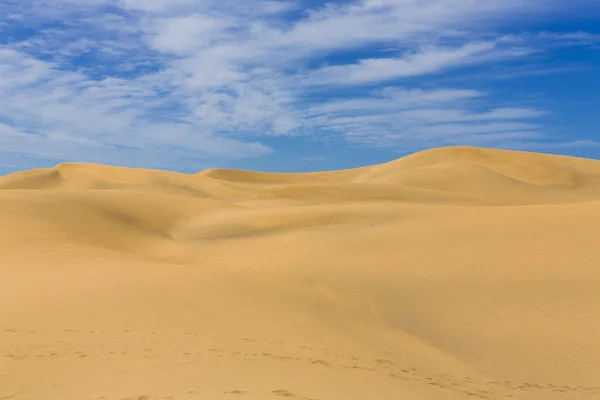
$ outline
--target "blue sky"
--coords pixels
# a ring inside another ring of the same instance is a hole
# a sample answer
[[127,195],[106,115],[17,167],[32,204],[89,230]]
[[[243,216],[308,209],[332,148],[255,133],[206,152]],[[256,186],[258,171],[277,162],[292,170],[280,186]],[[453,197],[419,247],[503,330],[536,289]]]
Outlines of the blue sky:
[[384,162],[427,148],[450,145],[469,145],[600,158],[600,3],[596,0],[366,0],[355,1],[273,0],[0,0],[0,174],[31,168],[48,167],[67,160],[193,172],[211,167],[290,172],[347,168]]

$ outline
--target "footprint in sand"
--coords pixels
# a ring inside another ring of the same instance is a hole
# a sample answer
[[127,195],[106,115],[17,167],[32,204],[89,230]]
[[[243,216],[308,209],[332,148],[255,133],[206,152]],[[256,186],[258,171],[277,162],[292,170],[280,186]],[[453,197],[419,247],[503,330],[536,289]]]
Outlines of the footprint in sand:
[[274,390],[270,392],[270,393],[277,396],[288,397],[295,397],[297,396],[293,393],[287,390]]

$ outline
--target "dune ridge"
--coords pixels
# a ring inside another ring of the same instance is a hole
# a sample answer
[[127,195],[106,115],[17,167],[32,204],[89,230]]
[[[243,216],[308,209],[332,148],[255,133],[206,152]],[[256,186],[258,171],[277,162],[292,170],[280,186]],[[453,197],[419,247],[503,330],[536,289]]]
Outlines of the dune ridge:
[[288,174],[216,169],[190,174],[68,162],[52,168],[24,171],[0,178],[0,399],[264,399],[284,397],[306,400],[368,399],[591,399],[600,397],[600,271],[600,161],[542,154],[463,147],[448,147],[428,150],[382,164],[340,171]]

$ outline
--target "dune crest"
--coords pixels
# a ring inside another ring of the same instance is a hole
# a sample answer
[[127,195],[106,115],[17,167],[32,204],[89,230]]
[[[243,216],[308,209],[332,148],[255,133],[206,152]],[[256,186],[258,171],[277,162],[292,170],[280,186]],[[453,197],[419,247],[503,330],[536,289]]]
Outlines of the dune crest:
[[63,163],[53,168],[21,172],[0,178],[0,189],[25,189],[48,190],[56,189],[89,190],[114,189],[158,192],[196,197],[209,197],[232,201],[265,199],[315,200],[319,202],[352,202],[364,200],[403,200],[416,203],[446,203],[474,205],[505,205],[563,203],[596,200],[600,195],[600,168],[597,161],[552,155],[463,147],[447,147],[425,151],[383,164],[347,170],[310,173],[269,173],[221,169],[211,169],[192,175],[177,173],[79,163]]
[[414,399],[477,399],[586,400],[600,397],[600,251],[600,161],[560,156],[465,147],[448,147],[424,151],[383,164],[339,171],[287,174],[215,169],[190,174],[68,162],[52,168],[24,171],[0,178],[0,399],[116,400],[262,399],[285,397],[305,400]]

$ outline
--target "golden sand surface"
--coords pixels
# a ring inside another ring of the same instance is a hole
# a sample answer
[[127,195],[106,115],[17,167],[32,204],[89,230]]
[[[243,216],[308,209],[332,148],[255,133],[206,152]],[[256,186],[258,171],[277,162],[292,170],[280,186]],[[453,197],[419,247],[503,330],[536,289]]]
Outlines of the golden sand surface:
[[449,146],[417,153],[388,163],[349,170],[313,173],[283,174],[217,169],[191,174],[73,163],[0,177],[0,400],[279,400],[403,400],[506,399],[572,400],[600,399],[600,161],[541,154]]

